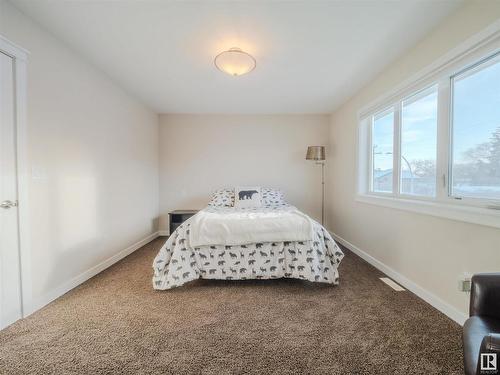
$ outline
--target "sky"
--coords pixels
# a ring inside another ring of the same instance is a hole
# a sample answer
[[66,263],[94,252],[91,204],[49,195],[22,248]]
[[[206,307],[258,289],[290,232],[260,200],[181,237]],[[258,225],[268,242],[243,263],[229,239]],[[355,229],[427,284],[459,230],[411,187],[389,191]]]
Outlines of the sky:
[[464,75],[455,79],[454,102],[453,130],[454,147],[453,151],[457,161],[461,161],[463,156],[463,152],[477,144],[489,141],[491,135],[496,128],[500,127],[500,55],[494,59],[490,61],[490,65],[486,68],[472,75]]
[[[500,127],[500,55],[483,65],[480,71],[471,70],[454,78],[453,107],[453,153],[455,162],[459,163],[464,161],[464,152],[478,144],[489,141],[491,135],[496,128]],[[402,123],[402,138],[401,153],[408,161],[428,159],[435,160],[436,156],[437,110],[437,88],[433,87],[418,95],[403,102]],[[376,154],[374,162],[375,169],[392,169],[392,155],[386,155],[392,152],[393,130],[393,112],[375,120],[372,136]]]

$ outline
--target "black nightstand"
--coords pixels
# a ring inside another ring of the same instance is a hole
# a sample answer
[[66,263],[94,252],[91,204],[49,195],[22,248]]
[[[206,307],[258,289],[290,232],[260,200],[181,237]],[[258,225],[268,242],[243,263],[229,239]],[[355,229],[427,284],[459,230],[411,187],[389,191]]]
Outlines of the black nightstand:
[[198,212],[198,210],[175,210],[171,212],[169,212],[169,229],[171,235],[174,232],[176,228],[189,218]]

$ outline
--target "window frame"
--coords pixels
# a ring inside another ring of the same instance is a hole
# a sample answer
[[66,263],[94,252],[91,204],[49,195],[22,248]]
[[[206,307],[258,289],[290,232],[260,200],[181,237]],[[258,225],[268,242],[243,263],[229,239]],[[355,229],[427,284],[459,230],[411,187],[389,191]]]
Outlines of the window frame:
[[369,183],[369,187],[368,187],[370,194],[378,195],[383,196],[392,196],[394,192],[394,156],[395,148],[394,150],[395,142],[395,135],[393,132],[393,177],[392,190],[391,192],[379,191],[375,191],[373,188],[373,171],[374,171],[373,167],[374,163],[373,156],[373,129],[376,116],[377,117],[382,118],[386,115],[392,112],[394,120],[393,123],[393,131],[395,131],[396,113],[393,106],[389,106],[375,113],[370,117],[369,134],[369,140],[368,144],[370,148],[369,153],[369,159],[368,163],[369,167],[369,174],[368,179]]
[[433,196],[417,194],[409,194],[401,192],[401,183],[402,179],[401,172],[401,165],[402,153],[401,155],[402,143],[403,111],[404,102],[416,96],[420,96],[419,100],[426,96],[422,94],[435,88],[437,103],[436,117],[438,117],[439,111],[439,87],[437,83],[429,85],[415,92],[402,98],[400,102],[400,111],[399,130],[399,140],[398,155],[394,155],[398,157],[399,169],[398,174],[399,176],[398,195],[406,199],[433,199],[437,197],[438,183],[438,150],[439,146],[438,142],[439,140],[438,136],[439,132],[438,130],[439,126],[439,118],[436,119],[436,150],[435,154],[436,168],[435,174],[436,172],[436,194]]
[[[439,89],[437,83],[432,83],[421,88],[416,91],[406,95],[397,101],[390,105],[385,107],[371,115],[368,120],[368,131],[369,137],[368,142],[369,152],[368,150],[369,158],[368,162],[369,170],[369,174],[368,178],[369,184],[365,192],[366,194],[407,199],[425,200],[434,199],[435,197],[422,195],[401,193],[401,144],[402,114],[403,102],[426,91],[436,87],[436,91],[439,96]],[[373,191],[373,161],[372,144],[373,138],[372,134],[375,118],[389,113],[394,112],[393,131],[393,173],[392,192]],[[437,164],[438,156],[438,144],[436,150],[436,183],[437,185],[438,168]],[[438,98],[438,111],[437,116],[439,113],[439,97]],[[439,118],[438,120],[437,129],[439,126]],[[437,197],[437,187],[436,189],[436,195]],[[436,137],[438,140],[438,133]]]
[[[358,190],[356,196],[356,201],[429,214],[435,216],[476,223],[500,228],[500,199],[452,196],[453,107],[453,78],[500,55],[500,21],[491,27],[476,35],[400,85],[394,90],[358,112]],[[404,101],[435,86],[437,90],[436,176],[436,196],[428,196],[402,193],[400,189],[401,167],[401,147],[402,107]],[[394,111],[393,158],[393,179],[392,192],[373,192],[372,128],[375,116],[390,110]]]
[[[500,209],[500,198],[486,198],[463,196],[453,194],[453,129],[454,125],[453,122],[454,118],[453,114],[454,94],[454,80],[457,76],[477,68],[491,60],[496,59],[500,56],[500,49],[464,67],[453,74],[449,77],[450,93],[449,106],[450,110],[449,125],[449,170],[448,174],[449,178],[448,189],[448,196],[452,199],[462,202],[467,205],[483,207],[495,209]],[[493,208],[491,207],[498,207],[499,208]]]

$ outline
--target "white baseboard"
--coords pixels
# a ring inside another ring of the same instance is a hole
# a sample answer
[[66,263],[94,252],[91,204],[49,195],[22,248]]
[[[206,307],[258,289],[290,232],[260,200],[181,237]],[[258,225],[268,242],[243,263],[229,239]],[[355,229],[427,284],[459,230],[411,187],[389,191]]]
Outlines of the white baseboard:
[[101,272],[148,243],[159,236],[159,232],[156,232],[130,246],[102,262],[68,281],[37,299],[32,302],[30,311],[25,311],[24,317],[25,317],[40,309],[54,300],[81,284]]
[[459,324],[463,325],[468,316],[462,312],[441,299],[435,295],[399,273],[351,243],[341,237],[330,231],[330,232],[334,239],[373,266],[382,272],[428,303],[432,306],[440,311]]
[[170,235],[168,230],[162,230],[158,231],[158,236],[168,236]]

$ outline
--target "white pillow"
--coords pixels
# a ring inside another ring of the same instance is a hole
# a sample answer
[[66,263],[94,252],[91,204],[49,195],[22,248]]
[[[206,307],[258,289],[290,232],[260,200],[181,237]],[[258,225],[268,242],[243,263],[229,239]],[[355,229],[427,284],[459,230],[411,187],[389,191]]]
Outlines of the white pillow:
[[247,208],[260,207],[262,206],[261,189],[260,187],[235,187],[235,201],[234,208]]
[[281,190],[270,188],[262,188],[261,191],[262,205],[265,207],[270,207],[283,206],[287,205],[286,201],[285,201],[283,192]]
[[208,204],[209,206],[222,207],[233,207],[234,205],[234,190],[232,189],[220,189],[213,193],[212,197],[209,203]]

